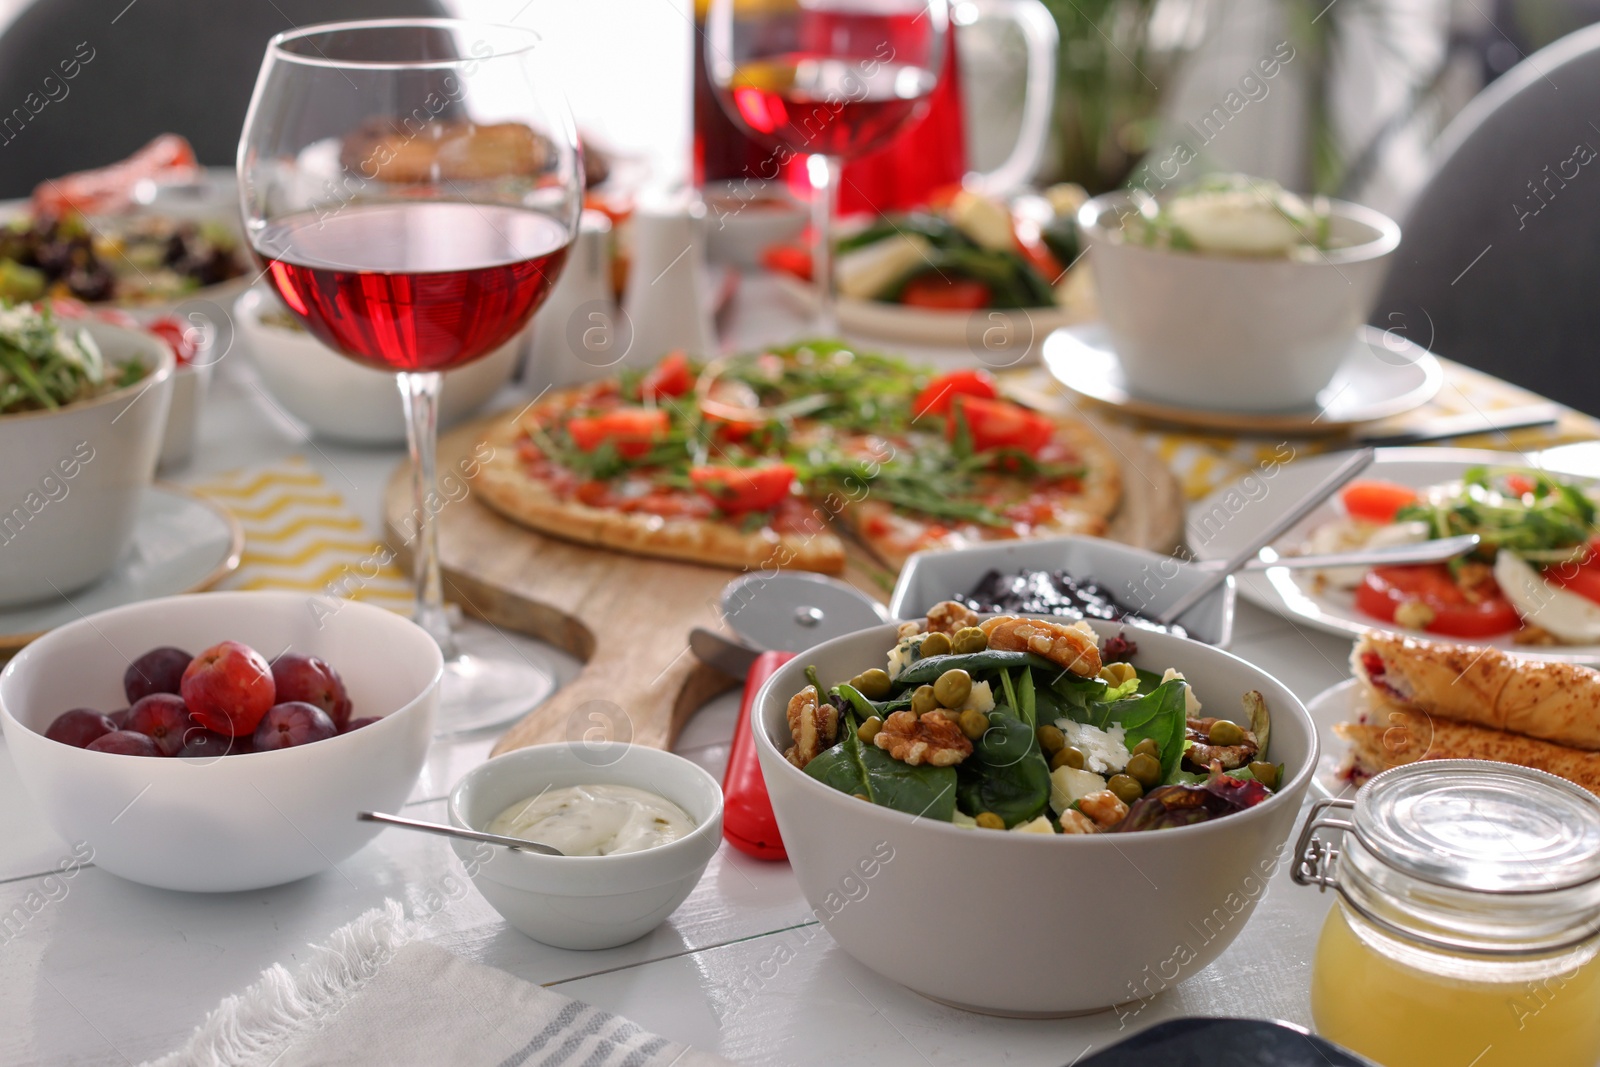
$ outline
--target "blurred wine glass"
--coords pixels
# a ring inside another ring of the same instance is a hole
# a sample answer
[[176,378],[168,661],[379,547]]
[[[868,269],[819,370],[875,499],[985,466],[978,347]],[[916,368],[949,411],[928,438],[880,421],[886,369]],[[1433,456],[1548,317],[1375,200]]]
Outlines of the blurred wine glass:
[[758,5],[739,4],[738,0],[711,0],[706,25],[706,67],[725,111],[752,136],[775,150],[774,162],[780,166],[795,154],[807,154],[807,173],[812,186],[813,274],[819,308],[818,331],[827,335],[837,332],[832,264],[833,226],[841,162],[884,146],[924,112],[942,69],[949,18],[945,0],[776,0]]

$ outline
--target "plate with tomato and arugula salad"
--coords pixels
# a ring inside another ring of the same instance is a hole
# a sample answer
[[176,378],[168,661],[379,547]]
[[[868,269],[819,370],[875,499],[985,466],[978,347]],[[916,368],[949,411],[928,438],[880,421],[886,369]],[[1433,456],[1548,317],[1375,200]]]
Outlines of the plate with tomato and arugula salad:
[[[1569,659],[1600,659],[1600,483],[1528,464],[1525,454],[1460,449],[1380,449],[1372,466],[1273,545],[1281,555],[1344,552],[1475,534],[1481,539],[1475,551],[1444,563],[1304,570],[1277,568],[1240,576],[1240,595],[1322,630],[1354,636],[1376,627],[1439,640],[1512,649],[1527,655]],[[1200,559],[1227,558],[1277,513],[1296,502],[1346,457],[1333,453],[1279,466],[1270,482],[1255,474],[1204,499],[1190,511],[1188,541]]]
[[548,393],[515,417],[497,419],[487,432],[488,457],[475,477],[475,496],[494,510],[535,531],[633,554],[737,568],[780,566],[835,573],[846,568],[846,541],[862,545],[878,563],[896,570],[915,551],[1019,537],[1160,532],[1149,519],[1121,528],[1126,444],[1110,445],[1099,429],[1077,417],[1045,413],[1002,396],[993,376],[978,368],[939,372],[833,341],[813,341],[708,361],[677,351],[647,370]]
[[[836,243],[834,270],[839,321],[845,329],[906,342],[948,346],[981,345],[986,353],[1024,355],[1054,329],[1094,317],[1094,306],[1086,272],[1073,269],[1081,253],[1074,214],[1085,198],[1080,187],[1064,185],[1004,201],[963,189],[923,211],[883,215],[859,225]],[[810,306],[815,301],[810,250],[803,246],[784,244],[767,249],[762,264],[776,273],[796,299]]]

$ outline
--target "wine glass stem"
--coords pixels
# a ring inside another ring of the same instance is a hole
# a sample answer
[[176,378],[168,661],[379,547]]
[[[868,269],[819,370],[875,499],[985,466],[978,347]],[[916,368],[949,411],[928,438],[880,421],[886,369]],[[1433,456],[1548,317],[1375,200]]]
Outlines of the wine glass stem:
[[416,602],[413,620],[434,637],[448,661],[455,653],[455,645],[449,618],[443,601],[435,506],[441,499],[437,491],[436,470],[437,416],[442,377],[439,373],[402,372],[397,376],[407,422],[407,436],[412,472],[413,500],[411,543]]
[[808,158],[807,173],[812,186],[813,274],[818,306],[816,329],[820,336],[832,336],[838,333],[833,262],[834,250],[833,226],[841,171],[840,160],[831,156],[816,153]]

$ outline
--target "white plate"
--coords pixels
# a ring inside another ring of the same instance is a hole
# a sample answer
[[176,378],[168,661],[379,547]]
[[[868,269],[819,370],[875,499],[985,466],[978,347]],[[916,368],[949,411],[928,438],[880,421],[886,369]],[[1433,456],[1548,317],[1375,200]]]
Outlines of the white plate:
[[1311,783],[1314,790],[1327,797],[1351,796],[1355,791],[1354,784],[1340,776],[1339,771],[1349,745],[1335,734],[1334,725],[1353,720],[1359,712],[1356,706],[1359,696],[1358,679],[1350,678],[1321,692],[1305,705],[1319,737],[1319,759]]
[[[984,363],[996,369],[1017,365],[1029,358],[1037,358],[1043,342],[1056,330],[1087,318],[1087,313],[1068,308],[994,309],[973,312],[920,309],[886,302],[841,298],[836,302],[840,329],[851,333],[911,344],[969,349]],[[783,291],[808,313],[816,308],[815,294],[810,284],[786,274],[773,274]]]
[[238,567],[243,543],[242,529],[230,513],[207,499],[175,486],[155,484],[144,492],[133,537],[112,572],[97,583],[62,598],[0,610],[0,653],[16,650],[48,630],[89,614],[133,602],[206,589]]
[[1443,373],[1437,357],[1396,334],[1364,326],[1353,339],[1347,356],[1331,383],[1319,394],[1316,407],[1280,412],[1237,412],[1182,407],[1140,397],[1126,380],[1104,324],[1097,322],[1060,330],[1045,340],[1042,359],[1049,372],[1072,393],[1112,406],[1130,415],[1210,429],[1246,429],[1255,433],[1287,433],[1301,435],[1329,433],[1409,411],[1430,401],[1442,385]]
[[[1190,508],[1185,536],[1200,559],[1228,558],[1277,517],[1294,505],[1349,455],[1336,452],[1265,467],[1213,493]],[[1490,639],[1460,639],[1403,628],[1371,618],[1356,610],[1353,591],[1336,589],[1314,594],[1311,587],[1312,572],[1274,568],[1237,575],[1241,597],[1327,632],[1353,637],[1374,628],[1403,632],[1438,642],[1495,646],[1526,657],[1562,659],[1589,662],[1600,661],[1600,645],[1531,646],[1514,644],[1509,634]],[[1393,448],[1378,450],[1374,463],[1359,477],[1387,480],[1418,489],[1459,479],[1466,468],[1476,465],[1530,464],[1538,457],[1498,451],[1442,448]],[[1272,546],[1282,554],[1295,550],[1308,539],[1313,529],[1341,515],[1335,504],[1327,501]]]

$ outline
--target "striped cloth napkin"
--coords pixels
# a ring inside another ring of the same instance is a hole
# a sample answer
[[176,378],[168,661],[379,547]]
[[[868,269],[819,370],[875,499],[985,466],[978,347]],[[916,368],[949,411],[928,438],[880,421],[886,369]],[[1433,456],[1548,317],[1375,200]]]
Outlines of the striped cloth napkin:
[[194,483],[191,487],[227,508],[239,521],[246,535],[239,568],[216,586],[221,589],[249,590],[264,589],[301,591],[365,601],[409,615],[414,596],[410,582],[392,562],[392,552],[379,544],[342,498],[308,462],[297,456],[275,464],[231,472]]
[[649,1033],[625,1019],[501,972],[463,959],[420,939],[398,903],[391,899],[338,930],[293,973],[275,964],[251,987],[222,1001],[182,1048],[144,1067],[308,1067],[333,1064],[426,1064],[430,1067],[725,1067],[731,1062]]

